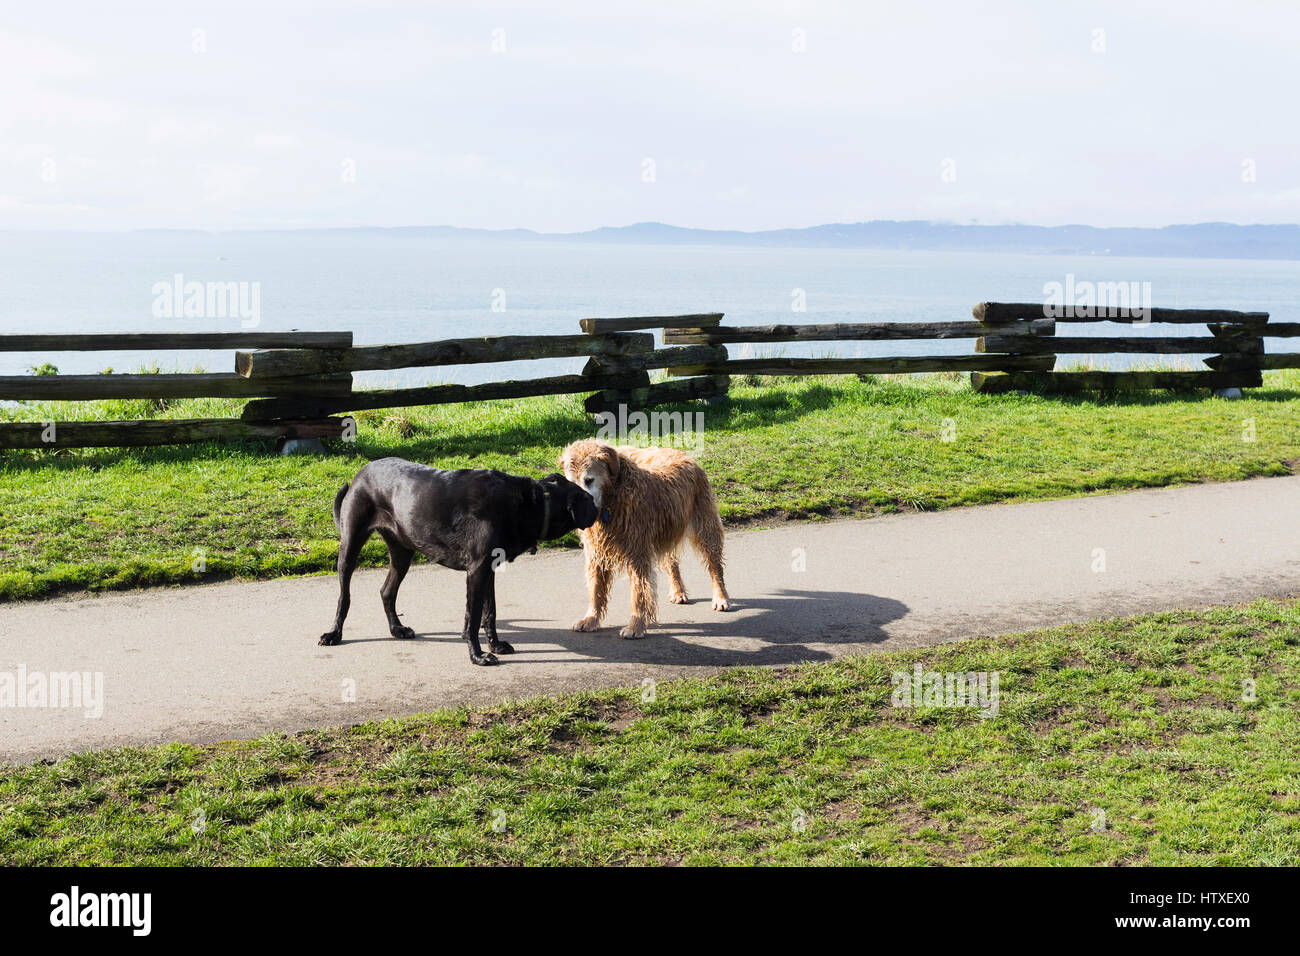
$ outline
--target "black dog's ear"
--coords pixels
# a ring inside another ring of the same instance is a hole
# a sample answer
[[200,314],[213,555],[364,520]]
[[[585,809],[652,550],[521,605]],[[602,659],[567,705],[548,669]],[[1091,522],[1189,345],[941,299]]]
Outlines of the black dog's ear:
[[559,473],[550,473],[541,480],[548,483],[557,483],[564,477]]

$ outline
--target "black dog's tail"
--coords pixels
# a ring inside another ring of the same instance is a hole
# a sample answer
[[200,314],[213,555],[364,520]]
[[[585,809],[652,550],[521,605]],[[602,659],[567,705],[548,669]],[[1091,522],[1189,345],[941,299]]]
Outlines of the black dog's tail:
[[337,529],[341,530],[341,510],[344,499],[350,487],[350,483],[346,483],[338,492],[334,500],[333,510],[334,520]]

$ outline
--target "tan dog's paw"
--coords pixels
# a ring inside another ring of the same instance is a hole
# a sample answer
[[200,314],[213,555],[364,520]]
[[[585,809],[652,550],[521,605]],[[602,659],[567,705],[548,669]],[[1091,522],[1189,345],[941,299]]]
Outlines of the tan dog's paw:
[[718,597],[714,597],[712,605],[712,610],[724,612],[731,610],[731,605],[728,598]]
[[670,603],[677,604],[689,604],[689,597],[683,592],[675,592],[670,595],[669,599]]
[[578,620],[571,625],[571,630],[578,632],[592,632],[598,630],[600,625],[600,620],[591,614]]
[[646,631],[643,625],[635,625],[631,623],[620,631],[620,637],[624,639],[643,639],[646,635]]

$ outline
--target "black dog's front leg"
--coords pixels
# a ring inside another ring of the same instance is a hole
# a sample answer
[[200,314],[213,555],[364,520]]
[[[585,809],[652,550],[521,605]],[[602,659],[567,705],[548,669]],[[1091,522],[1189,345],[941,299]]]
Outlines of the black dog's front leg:
[[497,632],[496,617],[495,573],[491,573],[488,577],[486,598],[485,603],[484,626],[488,639],[490,651],[495,654],[510,654],[514,652],[513,646],[507,642],[500,639]]
[[470,569],[467,578],[467,602],[463,638],[469,643],[470,658],[473,663],[479,665],[495,665],[498,659],[491,653],[483,653],[478,636],[485,602],[494,574],[490,562],[485,562]]

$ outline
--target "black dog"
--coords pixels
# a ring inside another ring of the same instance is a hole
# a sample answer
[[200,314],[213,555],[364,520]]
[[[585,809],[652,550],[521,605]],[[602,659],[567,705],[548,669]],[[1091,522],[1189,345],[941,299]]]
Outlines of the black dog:
[[[363,544],[376,530],[387,543],[390,569],[380,593],[393,637],[412,638],[416,632],[401,625],[395,610],[396,594],[416,550],[445,567],[468,572],[466,613],[462,638],[468,642],[472,663],[483,665],[497,664],[496,654],[513,653],[512,646],[497,636],[494,570],[504,561],[511,561],[525,551],[535,551],[538,542],[592,526],[599,514],[591,496],[558,473],[539,481],[494,470],[440,470],[394,457],[370,462],[335,496],[334,517],[341,536],[338,560],[340,595],[333,629],[319,638],[319,645],[338,645],[350,602],[349,582]],[[481,621],[486,628],[490,653],[483,653],[478,636]]]

